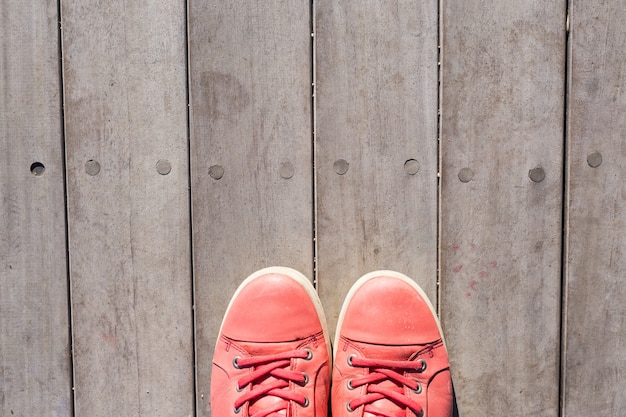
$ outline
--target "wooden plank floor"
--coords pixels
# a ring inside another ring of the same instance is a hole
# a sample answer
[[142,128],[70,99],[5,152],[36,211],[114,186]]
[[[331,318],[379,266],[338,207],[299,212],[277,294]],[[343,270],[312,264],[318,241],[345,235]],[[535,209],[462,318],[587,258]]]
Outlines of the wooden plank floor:
[[66,256],[64,193],[64,171],[62,131],[61,84],[59,77],[59,43],[57,22],[59,18],[56,3],[27,0],[19,3],[8,1],[0,2],[0,416],[28,415],[33,416],[72,415],[72,392]]
[[185,8],[176,0],[155,2],[151,5],[114,0],[100,6],[97,1],[63,0],[62,5],[63,74],[65,103],[65,136],[68,219],[69,277],[71,296],[75,412],[77,416],[192,415],[194,408],[193,335],[192,328],[189,223],[187,123],[185,69]]
[[520,2],[512,9],[506,2],[469,0],[461,2],[446,2],[442,15],[442,146],[441,231],[441,315],[450,350],[453,380],[456,390],[460,415],[521,415],[528,412],[538,416],[558,416],[559,396],[561,245],[565,40],[565,4],[540,0]]
[[619,0],[553,2],[522,0],[514,4],[493,0],[399,2],[265,1],[75,1],[0,0],[0,416],[210,416],[210,362],[222,315],[233,291],[246,276],[264,266],[281,265],[299,269],[317,285],[332,332],[345,294],[358,276],[376,269],[395,269],[416,279],[438,307],[448,345],[459,417],[622,415],[626,402],[621,382],[626,378],[626,294],[622,282],[626,274],[626,170],[625,5]]
[[316,127],[315,144],[317,216],[317,270],[318,286],[332,333],[345,295],[358,277],[375,270],[388,269],[401,271],[416,280],[435,301],[437,292],[437,82],[437,10],[435,1],[416,7],[414,3],[403,2],[390,9],[385,1],[373,0],[359,3],[324,1],[316,2]]
[[[567,147],[568,153],[566,222],[567,228],[565,251],[564,368],[564,415],[577,415],[594,414],[612,416],[622,415],[626,406],[626,396],[617,389],[626,379],[626,287],[624,283],[626,272],[626,146],[624,135],[626,128],[626,66],[623,52],[626,47],[626,30],[616,23],[626,18],[626,5],[622,2],[602,2],[596,3],[574,2],[571,12],[571,25]],[[581,397],[580,384],[592,387],[595,394],[591,402]]]
[[300,271],[312,279],[313,266],[312,153],[311,49],[310,8],[303,2],[263,1],[253,5],[244,0],[227,2],[195,2],[190,5],[191,159],[196,328],[197,416],[209,416],[211,358],[224,311],[232,294],[243,279],[256,270],[273,265],[285,265]]

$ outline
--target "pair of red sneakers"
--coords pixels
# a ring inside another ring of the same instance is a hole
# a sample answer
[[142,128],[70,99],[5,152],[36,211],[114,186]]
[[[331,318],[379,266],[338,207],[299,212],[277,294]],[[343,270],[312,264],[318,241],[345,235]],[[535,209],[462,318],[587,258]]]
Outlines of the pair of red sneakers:
[[256,272],[243,282],[231,300],[222,323],[214,355],[211,382],[211,407],[213,417],[327,417],[329,404],[333,417],[414,417],[448,417],[452,415],[452,388],[448,358],[440,325],[432,305],[423,291],[416,283],[400,273],[389,271],[377,271],[361,277],[347,295],[340,314],[334,344],[333,366],[331,375],[331,346],[322,305],[311,283],[298,271],[282,267],[271,267]]

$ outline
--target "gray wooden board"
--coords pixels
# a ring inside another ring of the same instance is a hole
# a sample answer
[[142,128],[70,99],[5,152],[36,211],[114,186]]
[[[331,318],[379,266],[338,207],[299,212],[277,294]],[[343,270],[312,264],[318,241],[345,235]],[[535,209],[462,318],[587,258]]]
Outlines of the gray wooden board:
[[0,287],[0,416],[71,416],[71,368],[69,346],[68,287],[67,281],[61,111],[58,45],[57,3],[26,0],[19,2],[2,0],[0,4]]
[[192,329],[186,85],[185,6],[179,1],[135,2],[116,0],[106,2],[62,0],[62,9],[68,202],[76,414],[82,416],[123,416],[144,415],[189,416],[194,413],[193,340]]
[[437,271],[437,1],[419,2],[399,1],[391,5],[384,1],[340,2],[321,0],[315,2],[316,92],[315,154],[317,194],[317,271],[319,290],[333,332],[344,297],[355,280],[365,273],[381,269],[397,270],[415,279],[435,302]]
[[268,1],[252,3],[239,0],[227,2],[189,2],[191,113],[192,198],[197,362],[198,416],[210,416],[210,376],[212,356],[217,335],[228,301],[241,281],[257,269],[274,265],[289,266],[312,278],[313,262],[312,215],[311,40],[309,3],[297,1]]
[[626,127],[626,94],[624,90],[626,65],[624,54],[626,47],[626,33],[623,23],[626,18],[626,5],[620,0],[591,2],[572,1],[570,9],[570,31],[568,123],[568,183],[566,275],[566,321],[564,367],[564,416],[594,415],[613,416],[623,415],[626,408],[626,395],[623,388],[626,377],[626,288],[623,283],[626,272],[626,188],[624,180],[626,173],[626,142],[623,137]]
[[565,3],[534,0],[513,3],[497,1],[468,0],[442,2],[442,99],[441,280],[441,307],[460,415],[464,417],[491,415],[524,416],[559,416],[559,370],[563,132],[565,36]]

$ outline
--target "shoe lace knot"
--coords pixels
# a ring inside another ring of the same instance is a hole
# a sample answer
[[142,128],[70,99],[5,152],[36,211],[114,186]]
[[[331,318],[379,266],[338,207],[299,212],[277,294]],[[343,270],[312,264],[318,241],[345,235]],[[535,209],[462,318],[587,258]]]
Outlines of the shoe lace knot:
[[234,404],[234,412],[239,414],[246,403],[250,406],[271,395],[281,400],[266,403],[267,407],[256,407],[249,417],[264,417],[283,410],[289,415],[290,402],[294,402],[303,407],[308,407],[309,399],[304,395],[288,388],[293,384],[304,386],[309,382],[309,376],[304,372],[289,369],[293,359],[311,360],[314,355],[310,349],[299,349],[275,354],[244,357],[234,357],[232,366],[238,369],[250,368],[252,372],[238,380],[236,388],[238,392],[242,392],[241,396],[237,398]]
[[[353,355],[347,356],[348,366],[360,368],[368,368],[369,372],[365,375],[347,380],[347,389],[352,390],[365,386],[366,388],[361,395],[356,396],[347,403],[346,407],[349,413],[364,405],[364,412],[378,416],[387,417],[404,417],[408,408],[415,416],[420,417],[424,415],[423,407],[416,401],[406,394],[407,389],[418,395],[422,392],[422,387],[419,381],[411,376],[425,372],[427,368],[427,361],[423,356],[433,357],[432,350],[444,343],[437,341],[420,350],[411,360],[396,360],[374,359]],[[389,400],[398,407],[395,413],[386,408],[376,407],[374,403],[380,400]]]

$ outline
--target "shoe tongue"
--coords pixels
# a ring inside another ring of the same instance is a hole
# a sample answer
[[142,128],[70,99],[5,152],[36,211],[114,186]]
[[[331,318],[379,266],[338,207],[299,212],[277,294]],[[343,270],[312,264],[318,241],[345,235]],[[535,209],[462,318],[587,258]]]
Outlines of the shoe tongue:
[[[263,397],[253,403],[249,405],[248,415],[254,415],[255,413],[264,409],[273,408],[279,404],[285,402],[283,399],[276,397],[268,395],[268,396]],[[283,409],[279,410],[279,411],[268,414],[267,417],[290,417],[291,413],[287,405],[287,410]]]
[[[395,403],[391,400],[385,398],[371,403],[371,406],[377,409],[384,410],[389,414],[394,414],[402,410],[401,409],[400,406]],[[403,388],[399,387],[391,381],[385,381],[376,385],[379,387],[395,391],[400,394],[404,394]],[[379,415],[365,412],[363,417],[380,417]]]
[[[291,417],[292,413],[291,408],[286,400],[272,395],[266,395],[250,403],[248,413],[248,415],[253,415],[260,410],[273,409],[279,406],[285,407],[285,403],[287,403],[286,408],[282,408],[279,410],[266,415],[269,417]],[[260,384],[270,384],[276,381],[275,378],[270,376],[265,380],[260,382]],[[258,385],[254,386],[258,388]],[[283,389],[289,389],[288,387]]]
[[[250,356],[259,356],[270,355],[291,350],[296,350],[302,341],[297,341],[290,343],[239,343],[240,346],[243,347]],[[284,399],[270,395],[266,395],[250,403],[248,411],[248,415],[252,415],[259,411],[274,408],[280,404],[285,403]],[[268,414],[267,417],[291,417],[291,412],[287,406],[288,410],[282,409],[276,412]],[[269,376],[264,380],[256,384],[270,384],[276,381],[276,378]]]
[[[370,359],[375,359],[401,361],[405,361],[412,360],[417,352],[420,350],[420,346],[383,346],[377,345],[369,346],[365,344],[359,344],[363,351],[364,356]],[[404,416],[405,414],[400,406],[391,400],[385,398],[371,403],[372,408],[383,410],[390,414]],[[390,380],[386,380],[375,385],[379,387],[395,391],[404,395],[404,388]],[[380,417],[379,415],[372,413],[365,412],[363,417]],[[413,415],[410,412],[405,415]]]

